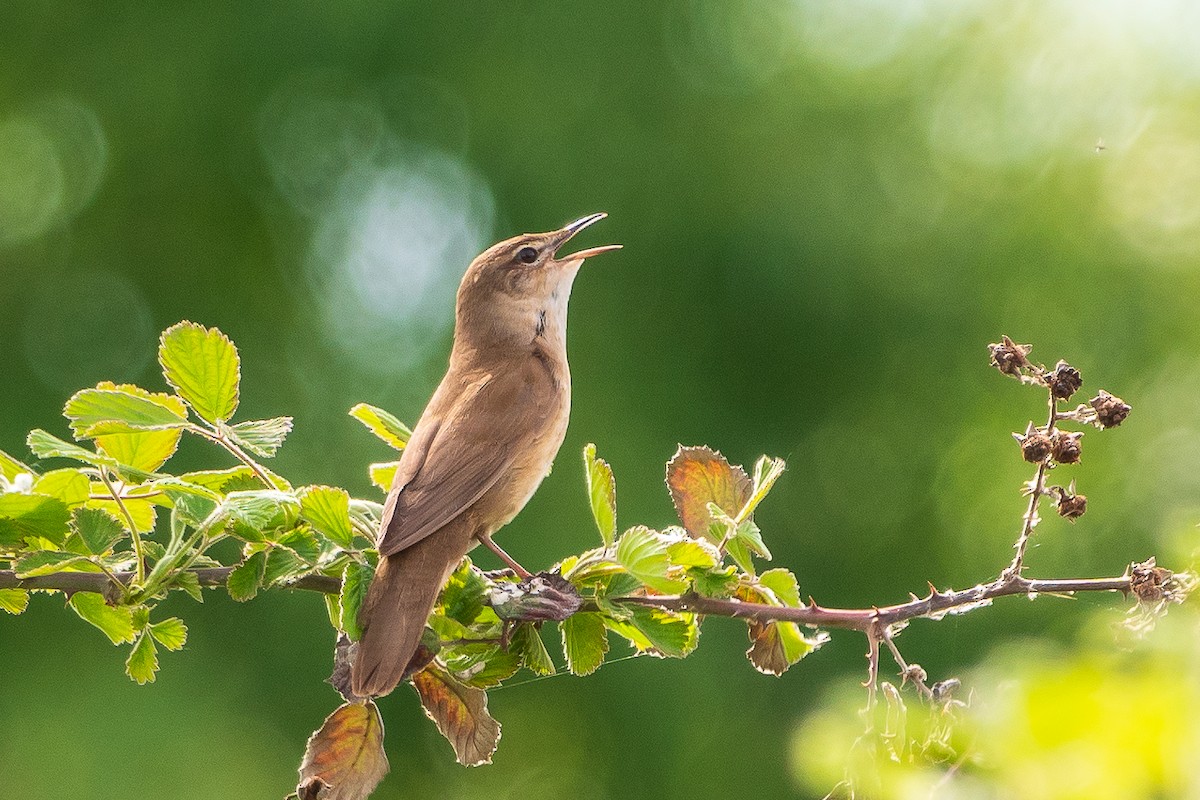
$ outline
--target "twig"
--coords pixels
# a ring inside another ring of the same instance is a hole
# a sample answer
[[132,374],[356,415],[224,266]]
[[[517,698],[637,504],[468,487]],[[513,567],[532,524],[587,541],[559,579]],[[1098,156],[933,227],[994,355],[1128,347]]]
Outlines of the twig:
[[136,562],[134,575],[136,585],[142,585],[145,575],[145,564],[141,538],[136,525],[120,493],[116,490],[105,469],[100,469],[100,476],[102,480],[125,519],[128,525]]
[[[1045,491],[1045,479],[1048,468],[1048,459],[1042,459],[1038,465],[1033,483],[1029,504],[1025,513],[1021,532],[1014,546],[1015,552],[1014,559],[1001,576],[1019,575],[1023,565],[1023,561],[1029,541],[1038,522],[1038,506]],[[1049,414],[1046,435],[1052,437],[1058,420],[1057,403],[1054,395],[1049,393]]]
[[[11,570],[0,570],[0,589],[17,588],[103,593],[111,584],[109,577],[101,573],[62,572],[21,579]],[[329,594],[339,594],[341,587],[341,578],[317,574],[310,574],[297,578],[294,582],[285,584],[283,588],[308,590]],[[205,567],[188,571],[196,576],[201,587],[223,587],[234,567]],[[136,573],[125,571],[112,574],[123,585],[129,585]]]

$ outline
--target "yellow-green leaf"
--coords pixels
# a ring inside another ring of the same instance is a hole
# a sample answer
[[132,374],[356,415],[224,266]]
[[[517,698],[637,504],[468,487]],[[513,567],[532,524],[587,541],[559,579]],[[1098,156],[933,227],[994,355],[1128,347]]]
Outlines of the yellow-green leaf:
[[596,446],[590,443],[584,447],[585,476],[592,512],[605,546],[611,546],[616,536],[616,506],[615,479],[610,465],[596,456]]
[[563,648],[568,668],[572,674],[580,676],[587,675],[595,671],[603,662],[608,649],[608,641],[602,615],[592,612],[579,612],[560,623]]
[[60,545],[66,537],[69,512],[67,505],[58,498],[43,494],[0,493],[0,545],[7,547],[18,546],[25,537],[39,536]]
[[71,422],[72,431],[77,439],[90,438],[104,434],[123,434],[134,431],[182,428],[188,424],[186,417],[178,413],[172,403],[156,401],[148,392],[132,387],[135,391],[123,391],[119,388],[99,388],[80,390],[67,401],[63,413]]
[[370,566],[357,561],[352,561],[344,568],[342,587],[339,597],[339,627],[353,641],[357,641],[361,636],[362,631],[358,624],[358,613],[371,581],[373,571]]
[[33,486],[33,491],[39,493],[56,497],[69,507],[80,505],[87,501],[90,491],[90,483],[89,478],[77,469],[66,468],[50,471],[38,477]]
[[0,589],[0,609],[10,614],[17,615],[23,613],[28,606],[29,598],[28,590],[16,588],[13,589]]
[[372,483],[381,489],[386,492],[390,491],[399,463],[397,460],[392,462],[376,463],[369,465],[369,475]]
[[151,625],[149,629],[154,639],[169,650],[174,651],[181,649],[186,644],[187,636],[187,628],[183,621],[176,617],[172,617]]
[[216,328],[208,328],[192,322],[183,321],[167,329],[160,338],[159,359],[165,379],[192,408],[199,417],[211,423],[225,422],[233,416],[239,401],[240,362],[237,350],[231,340]]
[[300,491],[300,516],[309,523],[320,533],[342,548],[352,547],[353,533],[349,512],[349,494],[343,489],[326,486],[313,486]]
[[69,604],[81,618],[98,628],[115,644],[130,643],[136,639],[136,633],[132,616],[132,610],[127,606],[108,606],[100,594],[86,592],[79,592],[71,596]]
[[270,419],[249,421],[227,427],[227,433],[239,444],[252,453],[261,457],[273,457],[293,428],[293,418],[285,416]]
[[403,450],[411,436],[411,430],[396,417],[383,409],[364,403],[359,403],[349,410],[349,414],[363,424],[374,434],[396,450]]
[[156,673],[158,669],[157,649],[150,634],[143,632],[138,638],[126,663],[126,671],[129,677],[141,685],[155,681]]

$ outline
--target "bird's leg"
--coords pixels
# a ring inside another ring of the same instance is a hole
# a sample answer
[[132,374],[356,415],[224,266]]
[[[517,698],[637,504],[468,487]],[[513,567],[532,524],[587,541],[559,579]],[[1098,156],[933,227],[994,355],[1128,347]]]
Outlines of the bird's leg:
[[479,541],[494,553],[507,565],[512,569],[521,580],[527,580],[534,576],[530,572],[523,567],[509,555],[497,544],[493,540],[490,534],[481,532],[476,535]]

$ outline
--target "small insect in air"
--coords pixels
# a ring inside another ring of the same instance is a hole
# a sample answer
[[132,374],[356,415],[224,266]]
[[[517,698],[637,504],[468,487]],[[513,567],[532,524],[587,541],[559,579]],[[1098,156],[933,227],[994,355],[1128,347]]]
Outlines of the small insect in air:
[[1104,138],[1099,138],[1096,143],[1094,147],[1094,152],[1098,154],[1107,149],[1107,147],[1103,139]]

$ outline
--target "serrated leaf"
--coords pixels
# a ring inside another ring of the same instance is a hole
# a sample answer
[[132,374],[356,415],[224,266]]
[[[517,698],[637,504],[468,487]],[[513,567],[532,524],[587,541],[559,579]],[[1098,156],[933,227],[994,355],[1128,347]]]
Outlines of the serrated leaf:
[[191,407],[199,417],[211,423],[228,421],[236,410],[239,400],[240,362],[237,350],[231,340],[215,327],[210,329],[195,323],[183,321],[167,329],[161,336],[158,358],[166,380]]
[[89,498],[90,490],[90,479],[78,469],[70,468],[64,468],[50,471],[38,476],[33,485],[33,492],[56,497],[61,500],[69,507],[81,505]]
[[657,532],[643,526],[636,526],[623,533],[616,546],[616,559],[628,572],[650,588],[663,593],[677,593],[686,589],[686,582],[677,577],[667,575],[673,570],[668,550],[670,540]]
[[0,589],[0,609],[12,615],[18,615],[22,613],[27,609],[29,601],[29,593],[26,589],[13,588],[11,589]]
[[783,474],[786,465],[783,459],[770,457],[763,455],[756,463],[754,469],[752,495],[735,517],[739,520],[746,520],[753,514],[757,507],[766,496],[778,478]]
[[293,418],[285,416],[263,420],[241,422],[226,428],[227,433],[239,444],[252,453],[261,457],[273,457],[293,428]]
[[[151,473],[160,468],[176,451],[182,432],[180,428],[108,434],[95,437],[96,448],[122,464]],[[185,419],[187,415],[186,406],[178,396],[161,393],[152,393],[138,387],[129,385],[117,386],[109,382],[98,384],[97,389],[117,389],[142,396],[166,406]]]
[[133,621],[132,610],[127,606],[108,606],[100,594],[79,591],[70,597],[69,604],[80,617],[102,631],[114,645],[133,642],[137,636]]
[[344,549],[351,548],[353,541],[353,531],[349,514],[349,495],[344,489],[326,486],[313,486],[300,491],[300,516],[309,523],[320,533]]
[[715,546],[706,539],[684,539],[675,541],[668,546],[667,550],[670,561],[673,565],[688,568],[713,569],[720,564],[720,556]]
[[66,504],[58,498],[42,494],[30,494],[11,493],[0,495],[0,547],[17,547],[25,537],[42,537],[57,545],[62,544],[68,532],[67,525],[70,513]]
[[695,616],[661,609],[642,607],[635,607],[624,621],[605,617],[604,624],[619,635],[631,642],[638,651],[664,657],[683,658],[697,646],[699,629]]
[[115,544],[127,535],[126,527],[115,517],[105,510],[96,508],[77,508],[72,511],[71,527],[81,538],[88,551],[96,555],[103,555],[109,552]]
[[226,582],[227,589],[232,599],[239,602],[244,602],[254,598],[262,585],[266,561],[266,552],[258,551],[247,558],[230,573]]
[[511,649],[505,650],[493,643],[458,644],[444,648],[439,655],[439,659],[454,678],[465,685],[481,689],[491,688],[501,684],[521,668],[521,656]]
[[770,590],[782,605],[790,607],[799,607],[801,603],[798,582],[794,574],[788,570],[781,567],[763,572],[758,578],[760,585]]
[[399,463],[397,460],[392,462],[374,463],[369,466],[369,476],[372,483],[379,488],[386,492],[390,491]]
[[390,769],[383,746],[384,729],[378,709],[372,701],[363,704],[345,703],[326,718],[321,727],[309,738],[300,769],[300,782],[297,788],[297,796],[306,800],[365,800]]
[[513,630],[510,639],[510,649],[520,655],[524,666],[539,676],[547,676],[556,674],[556,669],[538,629],[530,622],[517,623]]
[[689,576],[692,580],[692,588],[696,593],[707,597],[726,598],[732,595],[738,587],[737,568],[731,565],[720,569],[706,570],[689,570]]
[[806,655],[816,649],[824,639],[819,636],[814,640],[805,638],[795,623],[774,621],[764,623],[751,620],[748,624],[748,634],[752,644],[745,654],[755,668],[765,674],[780,675]]
[[501,725],[488,713],[486,692],[480,689],[463,685],[441,670],[432,665],[413,675],[412,682],[418,694],[424,711],[454,748],[457,761],[467,767],[490,763],[501,734]]
[[172,588],[180,590],[185,592],[197,602],[203,603],[203,594],[198,577],[194,572],[184,571],[175,574],[172,580]]
[[20,474],[32,474],[33,470],[31,468],[2,450],[0,450],[0,476],[10,481]]
[[126,662],[126,674],[141,686],[155,681],[158,668],[157,650],[152,636],[147,633],[143,632],[138,638]]
[[301,503],[289,493],[272,489],[261,489],[248,491],[230,491],[222,504],[222,508],[231,518],[259,531],[288,527],[294,524],[299,513]]
[[224,494],[232,491],[245,490],[252,490],[263,488],[261,483],[250,468],[245,466],[239,466],[221,470],[204,470],[185,473],[176,478],[180,481],[200,487],[215,493]]
[[86,389],[78,392],[67,401],[63,413],[70,421],[72,432],[78,440],[105,434],[124,434],[137,431],[162,430],[185,427],[188,423],[186,417],[178,413],[166,403],[160,403],[150,399],[149,393],[140,394],[112,389]]
[[578,676],[588,675],[595,671],[603,662],[609,646],[603,618],[600,614],[593,612],[579,612],[560,623],[560,628],[564,653],[569,671]]
[[[149,533],[153,531],[156,523],[157,509],[154,503],[147,499],[125,498],[122,502],[124,509],[133,520],[133,524],[139,533]],[[114,499],[91,499],[85,504],[85,508],[99,509],[104,510],[119,521],[124,528],[128,529],[129,525],[124,512]],[[108,488],[101,488],[103,492]]]
[[[70,567],[89,563],[87,558],[76,553],[42,550],[21,557],[13,563],[14,572],[18,578],[22,579],[57,573],[65,571]],[[72,571],[99,571],[93,564],[92,570],[69,570]]]
[[685,447],[681,445],[667,466],[667,483],[677,512],[688,533],[694,537],[715,540],[711,530],[714,520],[707,504],[712,503],[730,517],[737,514],[751,498],[753,489],[750,479],[740,466],[731,466],[723,456],[707,447]]
[[592,513],[605,546],[611,546],[616,536],[616,508],[615,479],[610,465],[602,459],[596,458],[596,446],[590,443],[584,447],[584,460],[586,481]]
[[726,541],[726,551],[741,570],[749,575],[753,576],[756,572],[751,551],[743,540],[734,538]]
[[472,566],[470,559],[464,559],[447,580],[439,598],[439,606],[446,617],[453,619],[464,625],[470,625],[475,622],[484,608],[484,601],[488,588],[484,580]]
[[121,465],[115,459],[103,454],[95,452],[58,438],[41,429],[33,429],[26,438],[27,445],[33,454],[40,459],[60,457],[69,459],[95,466],[104,466],[115,470]]
[[373,569],[368,565],[352,560],[346,566],[344,570],[341,590],[338,603],[339,613],[338,627],[353,641],[359,641],[362,632],[358,622],[358,613],[372,579]]
[[263,585],[268,586],[289,582],[311,570],[311,565],[295,552],[287,547],[276,546],[267,551],[267,559],[263,576]]
[[364,403],[359,403],[350,409],[349,414],[363,424],[374,434],[390,446],[397,450],[403,450],[411,437],[411,430],[396,417],[383,409]]
[[154,639],[160,644],[169,650],[174,651],[180,650],[186,644],[187,636],[187,628],[183,621],[176,617],[172,617],[151,625],[149,629]]

